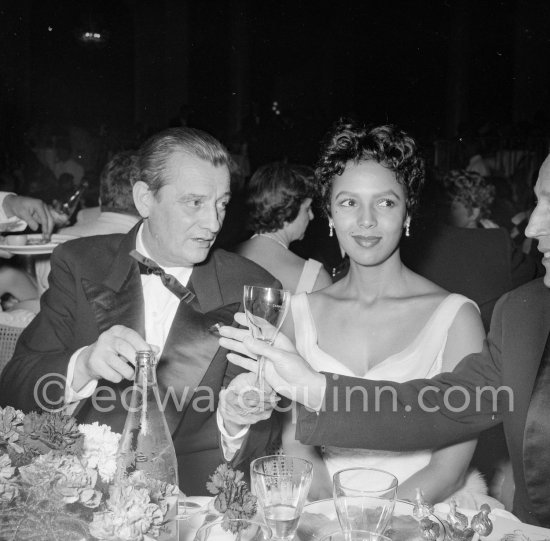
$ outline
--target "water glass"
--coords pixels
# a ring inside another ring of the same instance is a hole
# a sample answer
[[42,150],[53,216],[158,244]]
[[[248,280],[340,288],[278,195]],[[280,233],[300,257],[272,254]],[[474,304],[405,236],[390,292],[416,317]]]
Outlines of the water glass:
[[311,485],[313,466],[311,462],[300,458],[281,455],[273,455],[255,459],[251,464],[251,485],[253,493],[257,496],[259,506],[263,514],[265,522],[271,527],[274,539],[288,541],[294,537],[303,508]]
[[396,499],[398,482],[396,477],[388,472],[376,469],[366,468],[351,468],[337,471],[333,477],[333,496],[340,525],[343,530],[356,530],[372,532],[376,534],[384,533],[392,517]]
[[214,521],[203,524],[197,531],[194,541],[270,541],[272,538],[272,531],[265,523],[256,520],[242,519],[225,519],[221,518]]
[[323,536],[319,541],[392,541],[390,538],[373,532],[358,530],[347,530],[345,531],[339,530]]

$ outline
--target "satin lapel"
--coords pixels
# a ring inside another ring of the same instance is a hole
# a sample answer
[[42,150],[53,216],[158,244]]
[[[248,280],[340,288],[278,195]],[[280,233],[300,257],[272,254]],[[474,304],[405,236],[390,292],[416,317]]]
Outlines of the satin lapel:
[[[196,296],[190,304],[180,303],[165,344],[157,370],[157,375],[162,396],[167,392],[171,394],[165,402],[165,414],[170,428],[173,434],[181,422],[184,414],[199,385],[212,364],[219,349],[218,337],[210,332],[209,328],[215,323],[220,322],[230,325],[234,323],[233,315],[239,309],[240,303],[232,303],[225,305],[217,274],[215,258],[212,254],[205,262],[195,266],[187,286]],[[212,388],[210,393],[216,401],[219,388]],[[218,379],[221,385],[223,374]]]
[[125,325],[137,331],[141,336],[145,336],[144,309],[143,293],[138,265],[128,254],[135,246],[135,237],[139,223],[124,237],[111,267],[111,271],[102,282],[96,282],[82,277],[82,287],[96,319],[100,333],[108,329],[115,324]]
[[199,265],[195,266],[191,275],[189,283],[190,288],[195,292],[196,296],[195,302],[198,302],[200,311],[204,313],[209,312],[225,303],[222,293],[216,268],[216,261],[215,257],[212,253],[207,260]]
[[[217,336],[208,330],[215,323],[220,322],[230,326],[233,322],[233,315],[238,309],[241,303],[235,303],[220,307],[205,314],[182,301],[179,306],[157,368],[157,377],[161,394],[164,401],[165,413],[171,432],[174,433],[205,375],[210,368],[213,360],[220,348]],[[221,370],[217,386],[210,385],[208,389],[200,390],[216,401],[225,369]],[[212,367],[214,369],[223,367]]]

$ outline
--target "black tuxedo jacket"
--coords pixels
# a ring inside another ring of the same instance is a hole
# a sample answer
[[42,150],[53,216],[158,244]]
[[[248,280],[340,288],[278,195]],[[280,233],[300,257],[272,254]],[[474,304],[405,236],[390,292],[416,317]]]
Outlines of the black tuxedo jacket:
[[[470,438],[485,429],[502,422],[513,467],[515,484],[514,513],[523,521],[550,528],[549,501],[541,501],[534,488],[540,481],[539,465],[549,457],[531,457],[523,439],[531,395],[550,330],[550,292],[539,278],[505,295],[496,305],[487,341],[482,353],[467,356],[451,373],[443,373],[430,380],[416,380],[400,384],[376,381],[327,374],[327,386],[324,408],[318,415],[301,408],[296,436],[304,443],[318,445],[322,444],[375,449],[408,450],[439,447]],[[490,392],[480,392],[483,386],[503,387],[495,402]],[[466,397],[462,390],[450,392],[452,385],[466,390]],[[421,402],[418,395],[424,389]],[[388,386],[388,390],[381,390],[383,386]]]
[[502,295],[538,277],[537,266],[534,260],[514,248],[507,230],[500,228],[492,229],[455,227],[443,224],[438,224],[405,240],[401,249],[402,260],[411,269],[449,291],[462,294],[478,303],[486,331],[489,330],[493,310],[496,303]]
[[[22,334],[12,359],[3,372],[0,384],[0,403],[27,411],[40,408],[62,406],[68,362],[72,354],[79,348],[94,343],[100,334],[114,325],[124,325],[144,336],[144,302],[138,263],[127,254],[135,247],[137,226],[126,235],[110,235],[84,238],[68,242],[55,249],[51,259],[50,287],[42,297],[40,312]],[[161,394],[171,385],[175,400],[169,400],[166,415],[173,437],[178,459],[181,489],[189,495],[207,494],[205,486],[209,476],[223,460],[216,422],[216,413],[219,391],[241,370],[226,361],[226,350],[219,348],[217,338],[207,330],[215,321],[233,325],[233,314],[242,308],[242,293],[244,284],[281,287],[267,271],[248,260],[222,250],[213,250],[206,261],[194,267],[188,286],[197,296],[189,306],[184,301],[179,305],[157,368],[157,373]],[[101,380],[93,397],[80,403],[76,415],[79,421],[107,423],[116,431],[122,432],[127,412],[122,403],[124,390],[132,382],[124,381],[117,385]],[[245,444],[231,463],[248,474],[248,461],[265,453],[266,446],[276,437],[279,427],[277,421],[259,423],[253,426]]]

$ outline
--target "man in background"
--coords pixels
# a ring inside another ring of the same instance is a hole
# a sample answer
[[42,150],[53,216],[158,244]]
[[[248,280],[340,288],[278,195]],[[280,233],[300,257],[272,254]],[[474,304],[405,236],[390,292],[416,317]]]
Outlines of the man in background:
[[100,184],[99,207],[92,209],[86,209],[87,220],[82,222],[77,221],[75,225],[61,229],[59,233],[70,235],[78,237],[118,233],[126,233],[141,219],[134,204],[132,192],[134,183],[139,179],[139,168],[137,152],[125,151],[116,154],[107,164],[101,173]]

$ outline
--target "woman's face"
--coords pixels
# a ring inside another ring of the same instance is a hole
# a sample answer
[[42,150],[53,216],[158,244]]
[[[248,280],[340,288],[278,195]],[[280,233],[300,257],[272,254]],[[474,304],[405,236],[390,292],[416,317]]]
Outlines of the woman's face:
[[392,171],[373,161],[367,161],[357,164],[350,162],[341,175],[335,176],[332,187],[331,202],[331,212],[336,234],[341,246],[351,259],[363,265],[371,266],[380,264],[387,260],[397,249],[402,233],[406,216],[406,196],[404,188],[397,180]]
[[451,225],[458,227],[469,228],[473,228],[477,227],[476,213],[472,210],[467,208],[463,203],[455,199],[451,203],[449,210],[449,221]]

